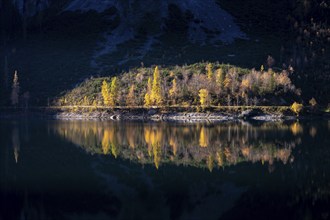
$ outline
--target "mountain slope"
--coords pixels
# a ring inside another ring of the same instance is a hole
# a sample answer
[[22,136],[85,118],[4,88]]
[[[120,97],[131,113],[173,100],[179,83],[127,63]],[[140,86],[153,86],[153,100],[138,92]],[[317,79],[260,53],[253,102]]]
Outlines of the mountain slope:
[[[274,61],[273,66],[279,68],[291,66],[294,70],[292,77],[294,84],[306,91],[306,100],[320,96],[325,97],[323,102],[327,103],[329,99],[329,52],[327,38],[326,13],[328,9],[323,6],[321,10],[315,1],[305,0],[310,3],[310,13],[300,9],[303,5],[292,0],[275,2],[268,0],[180,0],[149,0],[145,1],[127,0],[118,1],[112,0],[102,1],[78,0],[2,0],[0,6],[0,40],[0,74],[3,81],[0,86],[1,104],[9,104],[10,84],[14,70],[18,70],[22,94],[29,90],[32,104],[47,104],[47,99],[56,96],[64,90],[70,89],[88,77],[116,75],[131,68],[142,66],[148,67],[153,65],[170,66],[190,64],[203,61],[226,63],[246,68],[260,68],[261,64],[267,68],[267,57],[271,56]],[[311,17],[315,18],[311,24]]]

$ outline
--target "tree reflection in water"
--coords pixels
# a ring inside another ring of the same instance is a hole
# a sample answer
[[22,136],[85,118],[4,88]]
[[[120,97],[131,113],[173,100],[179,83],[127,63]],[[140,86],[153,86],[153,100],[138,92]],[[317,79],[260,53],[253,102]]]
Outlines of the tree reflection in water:
[[[255,123],[229,122],[217,124],[204,124],[120,122],[33,120],[31,121],[1,121],[0,156],[0,219],[116,219],[132,219],[132,215],[139,219],[329,219],[330,177],[329,121],[306,120],[298,122]],[[19,152],[18,163],[14,159]],[[72,143],[80,147],[72,147]]]
[[[117,122],[109,121],[105,122],[93,121],[70,121],[64,122],[62,121],[54,124],[56,133],[92,154],[102,154],[106,155],[110,154],[115,158],[119,157],[143,164],[148,164],[153,163],[157,170],[161,164],[168,163],[172,163],[178,165],[187,165],[207,168],[211,171],[215,168],[233,165],[242,162],[256,162],[267,163],[272,166],[275,161],[280,161],[285,164],[293,161],[294,158],[290,156],[293,148],[301,142],[302,126],[297,122],[287,124],[279,122],[277,123],[263,123],[255,125],[237,122],[236,123],[206,124],[200,123],[187,125],[178,123],[157,123]],[[311,135],[317,133],[316,128],[312,128]]]

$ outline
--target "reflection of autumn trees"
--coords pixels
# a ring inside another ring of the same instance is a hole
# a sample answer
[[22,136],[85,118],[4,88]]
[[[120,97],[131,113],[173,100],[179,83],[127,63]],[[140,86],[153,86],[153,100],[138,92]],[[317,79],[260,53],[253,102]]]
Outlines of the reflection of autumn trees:
[[255,126],[241,123],[205,124],[186,124],[154,123],[126,122],[67,121],[69,122],[60,122],[56,124],[55,131],[63,137],[69,140],[75,144],[84,148],[87,152],[108,155],[136,161],[140,163],[153,163],[158,170],[160,164],[170,162],[179,165],[189,165],[202,167],[206,167],[211,171],[216,167],[221,167],[236,164],[243,161],[258,162],[273,164],[276,160],[286,164],[290,160],[291,151],[300,140],[299,136],[302,131],[302,126],[296,122],[292,124],[276,123],[265,123]]

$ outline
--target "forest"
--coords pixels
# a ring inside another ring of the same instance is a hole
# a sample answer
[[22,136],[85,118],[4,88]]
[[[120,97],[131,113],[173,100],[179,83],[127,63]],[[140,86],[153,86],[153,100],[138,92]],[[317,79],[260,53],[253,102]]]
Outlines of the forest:
[[267,105],[290,105],[295,101],[300,99],[301,90],[295,87],[290,80],[290,70],[275,71],[269,66],[266,70],[262,65],[260,70],[252,69],[244,69],[225,64],[213,63],[204,63],[182,66],[176,66],[169,68],[162,68],[157,66],[149,68],[137,68],[125,73],[112,77],[91,78],[86,80],[81,84],[54,101],[57,106],[101,106],[112,107],[121,106],[132,107],[143,106],[147,107],[178,106],[240,106],[244,105],[248,106]]

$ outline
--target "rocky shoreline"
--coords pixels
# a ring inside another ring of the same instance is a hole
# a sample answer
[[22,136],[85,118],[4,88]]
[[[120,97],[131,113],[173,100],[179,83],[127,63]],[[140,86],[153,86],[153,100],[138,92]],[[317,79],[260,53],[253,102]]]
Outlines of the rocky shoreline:
[[117,108],[113,109],[109,108],[99,108],[95,109],[87,108],[80,108],[76,109],[72,108],[59,108],[55,107],[31,108],[28,110],[12,109],[4,111],[0,110],[0,118],[14,118],[29,117],[68,120],[103,120],[126,121],[157,121],[190,122],[198,122],[202,121],[215,122],[240,120],[269,121],[281,121],[314,118],[330,118],[330,113],[318,111],[310,111],[307,109],[299,116],[297,116],[291,111],[289,107],[274,107],[270,106],[264,107],[259,107],[248,108],[244,107],[226,108],[214,108],[198,110],[193,108],[177,108],[173,109],[165,108],[137,108],[133,109],[127,108]]
[[216,112],[158,112],[155,110],[148,110],[150,111],[137,113],[138,112],[126,112],[118,111],[110,112],[106,111],[100,112],[60,112],[55,115],[56,119],[74,120],[79,119],[90,119],[113,120],[119,120],[150,121],[186,121],[190,122],[197,121],[219,121],[242,120],[274,121],[291,120],[298,118],[293,115],[274,114],[266,113],[254,110],[246,110],[238,113]]

